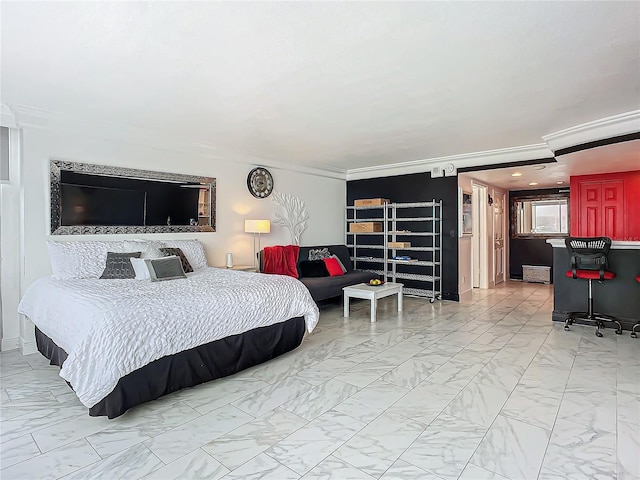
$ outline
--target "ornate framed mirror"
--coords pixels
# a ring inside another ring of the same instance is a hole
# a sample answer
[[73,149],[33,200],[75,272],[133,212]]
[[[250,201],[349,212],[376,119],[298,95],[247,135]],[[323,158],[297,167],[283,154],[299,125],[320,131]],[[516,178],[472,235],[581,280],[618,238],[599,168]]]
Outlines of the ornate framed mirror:
[[163,233],[174,232],[214,232],[216,225],[216,182],[214,178],[63,161],[50,160],[51,235],[90,234]]

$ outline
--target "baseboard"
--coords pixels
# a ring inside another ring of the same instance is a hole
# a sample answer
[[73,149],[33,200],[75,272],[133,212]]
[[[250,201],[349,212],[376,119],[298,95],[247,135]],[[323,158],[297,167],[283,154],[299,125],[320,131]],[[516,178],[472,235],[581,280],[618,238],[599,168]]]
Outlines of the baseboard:
[[19,346],[21,351],[23,355],[29,355],[38,352],[37,347],[35,341],[26,341],[21,337],[19,340]]
[[[634,325],[639,324],[640,320],[637,320],[617,317],[617,318],[621,325],[623,330],[631,331]],[[552,313],[552,321],[560,322],[564,323],[567,317],[567,313],[563,312],[559,312],[554,310]],[[574,321],[574,324],[589,325],[593,325],[593,322],[578,319]],[[608,322],[604,322],[606,327],[610,327],[614,324]]]
[[467,290],[459,293],[459,295],[458,296],[460,301],[464,301],[471,300],[473,297],[472,292],[473,294],[473,290],[471,289]]
[[0,346],[1,351],[5,351],[17,349],[19,348],[19,338],[17,337],[13,337],[11,338],[3,338],[1,344],[1,348]]

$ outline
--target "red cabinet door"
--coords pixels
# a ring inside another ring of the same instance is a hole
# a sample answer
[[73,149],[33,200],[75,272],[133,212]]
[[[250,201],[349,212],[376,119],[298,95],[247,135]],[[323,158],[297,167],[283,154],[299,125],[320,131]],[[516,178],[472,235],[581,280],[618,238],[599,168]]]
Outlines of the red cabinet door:
[[625,238],[624,225],[624,181],[588,182],[580,183],[580,219],[578,235],[586,237],[605,236],[615,239]]
[[624,181],[607,181],[602,183],[602,235],[615,239],[622,239],[626,237],[624,230],[625,226],[624,217]]
[[585,182],[580,184],[580,220],[578,236],[583,237],[592,237],[599,236],[602,229],[601,226],[602,222],[601,215],[601,199],[602,187],[601,182]]

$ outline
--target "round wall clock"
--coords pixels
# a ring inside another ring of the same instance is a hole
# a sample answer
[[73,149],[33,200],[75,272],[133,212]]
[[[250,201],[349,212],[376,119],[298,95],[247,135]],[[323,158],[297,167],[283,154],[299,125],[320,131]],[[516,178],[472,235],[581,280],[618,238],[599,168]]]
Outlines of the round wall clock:
[[272,193],[274,186],[273,178],[270,172],[266,169],[262,167],[256,167],[248,174],[247,181],[247,187],[252,195],[257,198],[266,198]]

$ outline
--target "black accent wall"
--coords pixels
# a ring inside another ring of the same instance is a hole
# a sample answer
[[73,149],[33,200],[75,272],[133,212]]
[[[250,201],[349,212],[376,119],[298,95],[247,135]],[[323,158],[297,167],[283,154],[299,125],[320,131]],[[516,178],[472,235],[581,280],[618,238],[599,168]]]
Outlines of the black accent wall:
[[544,238],[538,239],[516,238],[512,238],[512,225],[511,218],[513,197],[526,195],[555,194],[560,193],[560,190],[566,191],[569,187],[561,188],[515,191],[509,191],[509,265],[509,277],[513,279],[522,279],[523,275],[522,265],[527,265],[548,266],[553,268],[553,248],[548,244]]
[[[458,182],[456,177],[431,178],[429,173],[419,173],[398,176],[347,181],[347,205],[353,205],[354,199],[369,198],[386,198],[394,202],[424,202],[434,200],[442,200],[443,204],[442,213],[442,248],[442,291],[444,299],[459,301],[458,288]],[[412,241],[418,238],[413,236]]]

